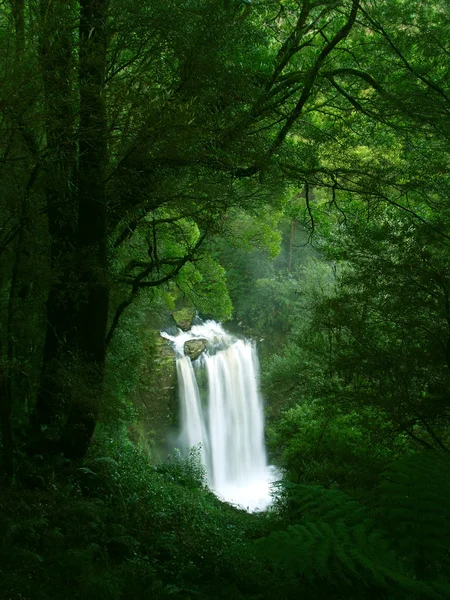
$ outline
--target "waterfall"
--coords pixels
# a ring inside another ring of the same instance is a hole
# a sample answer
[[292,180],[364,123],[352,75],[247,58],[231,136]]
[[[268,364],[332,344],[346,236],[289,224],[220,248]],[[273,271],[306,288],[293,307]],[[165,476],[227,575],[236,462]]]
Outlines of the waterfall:
[[[201,456],[206,468],[209,487],[223,500],[239,505],[251,511],[266,509],[271,502],[270,487],[277,474],[276,469],[268,465],[264,440],[264,428],[263,405],[259,390],[259,367],[255,344],[250,341],[239,339],[225,332],[221,325],[213,321],[206,321],[186,332],[179,330],[178,335],[172,336],[164,332],[160,334],[171,341],[177,354],[177,367],[181,420],[180,444],[185,448],[201,444]],[[193,362],[185,353],[185,343],[191,340],[200,340],[207,349]]]

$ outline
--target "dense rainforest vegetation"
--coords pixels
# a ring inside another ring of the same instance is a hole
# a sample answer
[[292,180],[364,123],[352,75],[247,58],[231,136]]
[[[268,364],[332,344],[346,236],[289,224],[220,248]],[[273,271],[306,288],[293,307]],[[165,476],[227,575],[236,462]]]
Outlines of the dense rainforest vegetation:
[[[4,0],[0,1],[0,598],[13,600],[120,599],[366,599],[450,599],[450,10],[445,0]],[[163,361],[158,333],[174,310],[187,307],[208,318],[232,322],[259,343],[269,454],[283,475],[270,511],[252,514],[222,502],[207,488],[197,451],[165,458],[158,431],[169,409],[158,395],[158,366]]]

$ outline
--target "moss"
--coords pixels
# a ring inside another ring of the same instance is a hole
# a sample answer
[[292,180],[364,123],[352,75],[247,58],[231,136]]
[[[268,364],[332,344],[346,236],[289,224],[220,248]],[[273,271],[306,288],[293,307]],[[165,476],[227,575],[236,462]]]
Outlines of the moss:
[[195,316],[195,309],[186,307],[172,313],[172,316],[177,326],[184,331],[186,331],[190,329],[193,320]]

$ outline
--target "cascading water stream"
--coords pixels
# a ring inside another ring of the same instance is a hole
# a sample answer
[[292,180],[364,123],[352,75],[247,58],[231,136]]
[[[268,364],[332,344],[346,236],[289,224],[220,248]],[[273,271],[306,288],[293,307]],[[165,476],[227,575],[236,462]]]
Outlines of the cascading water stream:
[[[259,368],[255,345],[249,341],[238,339],[225,332],[221,325],[213,321],[207,321],[194,327],[188,332],[180,332],[174,337],[162,331],[161,335],[173,343],[177,356],[177,368],[181,415],[181,445],[187,448],[201,444],[201,455],[206,468],[209,486],[223,500],[240,505],[251,511],[266,509],[271,502],[270,487],[277,475],[276,469],[268,465],[264,441],[264,422],[262,401],[259,391]],[[206,349],[194,363],[185,353],[185,343],[191,340],[203,340]],[[206,373],[206,385],[202,382]]]

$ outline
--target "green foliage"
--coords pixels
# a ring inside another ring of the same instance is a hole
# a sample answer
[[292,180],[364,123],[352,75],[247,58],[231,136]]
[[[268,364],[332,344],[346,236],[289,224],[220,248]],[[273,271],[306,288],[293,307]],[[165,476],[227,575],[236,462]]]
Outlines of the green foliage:
[[118,328],[111,342],[106,361],[106,374],[103,398],[104,402],[98,414],[103,422],[115,423],[119,425],[130,421],[134,414],[130,400],[130,396],[141,383],[142,367],[143,363],[151,363],[154,359],[157,352],[154,333],[149,316],[151,310],[153,319],[157,322],[158,302],[143,294],[136,302],[132,310],[125,315],[122,327]]
[[271,279],[267,278],[258,279],[255,283],[254,295],[254,301],[249,305],[245,314],[246,321],[253,324],[257,331],[266,332],[270,335],[273,332],[284,334],[288,332],[292,323],[291,316],[295,309],[296,302],[298,302],[298,283],[290,277],[280,277]]
[[240,211],[228,214],[223,235],[214,237],[213,254],[223,267],[225,271],[226,283],[233,305],[233,316],[236,321],[242,321],[248,326],[254,325],[254,319],[251,313],[254,303],[258,301],[258,295],[255,291],[255,285],[259,279],[273,272],[272,261],[279,251],[280,236],[276,228],[278,218],[277,214],[272,215],[263,211],[256,217]]
[[[448,462],[434,453],[427,455],[413,455],[391,465],[384,475],[386,481],[379,486],[385,500],[375,510],[367,508],[339,491],[292,484],[286,486],[278,505],[284,507],[280,515],[292,523],[284,530],[276,531],[253,544],[257,553],[277,577],[285,579],[292,594],[307,582],[314,583],[318,597],[325,597],[328,589],[333,597],[342,598],[376,597],[405,598],[410,594],[420,598],[447,598],[450,590],[446,560],[449,510],[446,502]],[[408,542],[403,535],[409,528]],[[416,562],[420,555],[424,563]]]
[[[88,18],[104,13],[104,28],[94,22],[83,39],[78,2],[1,2],[0,41],[0,383],[1,469],[14,485],[0,491],[1,594],[8,598],[230,598],[365,598],[448,597],[448,463],[436,453],[413,455],[418,447],[450,452],[450,284],[449,223],[449,20],[446,2],[411,2],[195,0],[142,2],[93,0]],[[149,462],[148,449],[170,410],[163,399],[165,362],[155,334],[168,313],[184,303],[223,321],[233,316],[263,342],[271,450],[287,474],[276,509],[270,516],[247,515],[221,504],[207,489],[195,452],[187,460],[176,457],[157,467]],[[62,457],[58,439],[75,407],[99,422],[89,456],[83,463]],[[48,424],[33,417],[38,390],[50,399]],[[148,451],[143,454],[127,439],[136,410],[140,411],[134,434]],[[29,428],[48,439],[37,451],[29,441]],[[105,337],[107,287],[111,291],[109,334]],[[384,465],[403,454],[401,459],[381,475]],[[84,43],[97,50],[87,57]],[[304,246],[312,240],[319,254]],[[104,369],[105,340],[110,344]],[[314,487],[291,486],[294,480]]]
[[289,480],[305,484],[333,486],[352,491],[370,489],[375,485],[384,466],[398,455],[403,449],[402,443],[391,443],[389,428],[384,421],[384,415],[374,410],[365,408],[357,412],[344,413],[337,407],[324,407],[317,401],[309,401],[305,400],[290,409],[283,411],[277,421],[269,425],[268,441],[269,447],[279,463],[286,471]]
[[450,506],[442,499],[450,497],[450,467],[448,455],[441,456],[432,452],[426,452],[417,457],[406,456],[401,458],[388,468],[380,485],[380,511],[386,528],[395,538],[400,555],[404,556],[421,578],[428,580],[436,580],[448,583],[448,574],[450,570],[450,558],[448,550],[450,543]]
[[194,450],[186,460],[176,457],[156,468],[133,444],[118,436],[116,430],[103,427],[98,431],[89,456],[81,467],[66,465],[67,470],[65,479],[55,477],[51,467],[37,470],[41,475],[28,475],[28,487],[0,491],[1,525],[0,555],[2,566],[2,592],[9,597],[32,597],[37,599],[100,598],[111,600],[125,597],[140,598],[212,598],[242,597],[227,576],[233,566],[227,554],[228,549],[245,538],[253,526],[254,517],[220,502],[204,485],[204,473],[198,461],[198,453]]
[[98,431],[89,456],[79,467],[69,466],[64,480],[56,478],[51,465],[22,480],[29,486],[0,492],[1,520],[2,589],[11,597],[56,598],[91,598],[119,599],[127,595],[136,598],[216,598],[270,600],[275,597],[288,599],[302,593],[309,597],[342,600],[386,598],[403,600],[409,597],[443,599],[449,597],[448,539],[449,533],[448,481],[449,469],[448,458],[435,453],[413,454],[389,465],[375,494],[359,501],[335,489],[283,482],[274,507],[267,515],[251,515],[220,502],[204,485],[204,474],[195,448],[185,460],[176,455],[166,463],[155,467],[133,444],[104,427]]
[[226,284],[226,272],[211,256],[206,256],[194,265],[186,265],[182,270],[176,281],[177,286],[180,292],[180,296],[183,301],[187,302],[196,309],[199,314],[222,321],[226,321],[230,319],[232,314],[232,305]]
[[[240,213],[232,216],[227,224],[227,233],[222,237],[215,237],[214,252],[226,271],[227,284],[234,308],[233,317],[250,333],[265,340],[263,347],[266,353],[274,352],[290,330],[296,312],[302,285],[301,277],[294,277],[292,273],[287,272],[291,228],[282,217],[282,210],[270,216],[263,212],[255,217]],[[293,263],[296,269],[300,269],[300,265],[308,256],[311,250],[298,243],[302,232],[300,227],[295,232],[295,242],[299,247],[293,250],[295,257]],[[288,199],[281,197],[280,208],[286,213]]]
[[168,462],[159,465],[157,469],[160,473],[164,474],[167,479],[171,479],[182,485],[186,486],[190,489],[207,489],[206,470],[202,462],[200,446],[190,448],[187,456],[183,457],[180,451],[176,449],[172,456],[168,456]]
[[[313,581],[323,577],[327,585],[341,586],[340,592],[343,592],[343,584],[353,588],[352,592],[366,588],[391,589],[402,583],[404,587],[414,589],[414,583],[403,578],[398,564],[393,563],[393,558],[389,551],[389,545],[379,532],[373,531],[364,523],[348,527],[344,522],[338,520],[331,524],[324,522],[312,522],[290,526],[286,532],[276,532],[270,535],[268,539],[261,542],[262,552],[276,567],[295,573],[300,580]],[[416,585],[416,590],[420,590],[420,586]]]
[[322,255],[328,264],[324,268],[325,279],[320,276],[320,262],[312,263],[305,275],[302,300],[297,306],[287,344],[269,364],[265,378],[265,388],[275,403],[281,403],[283,398],[291,404],[314,400],[328,415],[337,406],[345,418],[357,413],[365,423],[363,429],[376,437],[390,449],[409,444],[445,449],[448,437],[448,327],[447,310],[449,289],[447,279],[448,249],[430,233],[429,227],[409,215],[400,215],[391,207],[377,207],[376,220],[364,218],[364,206],[355,201],[350,206],[346,223],[336,224],[320,240]]

